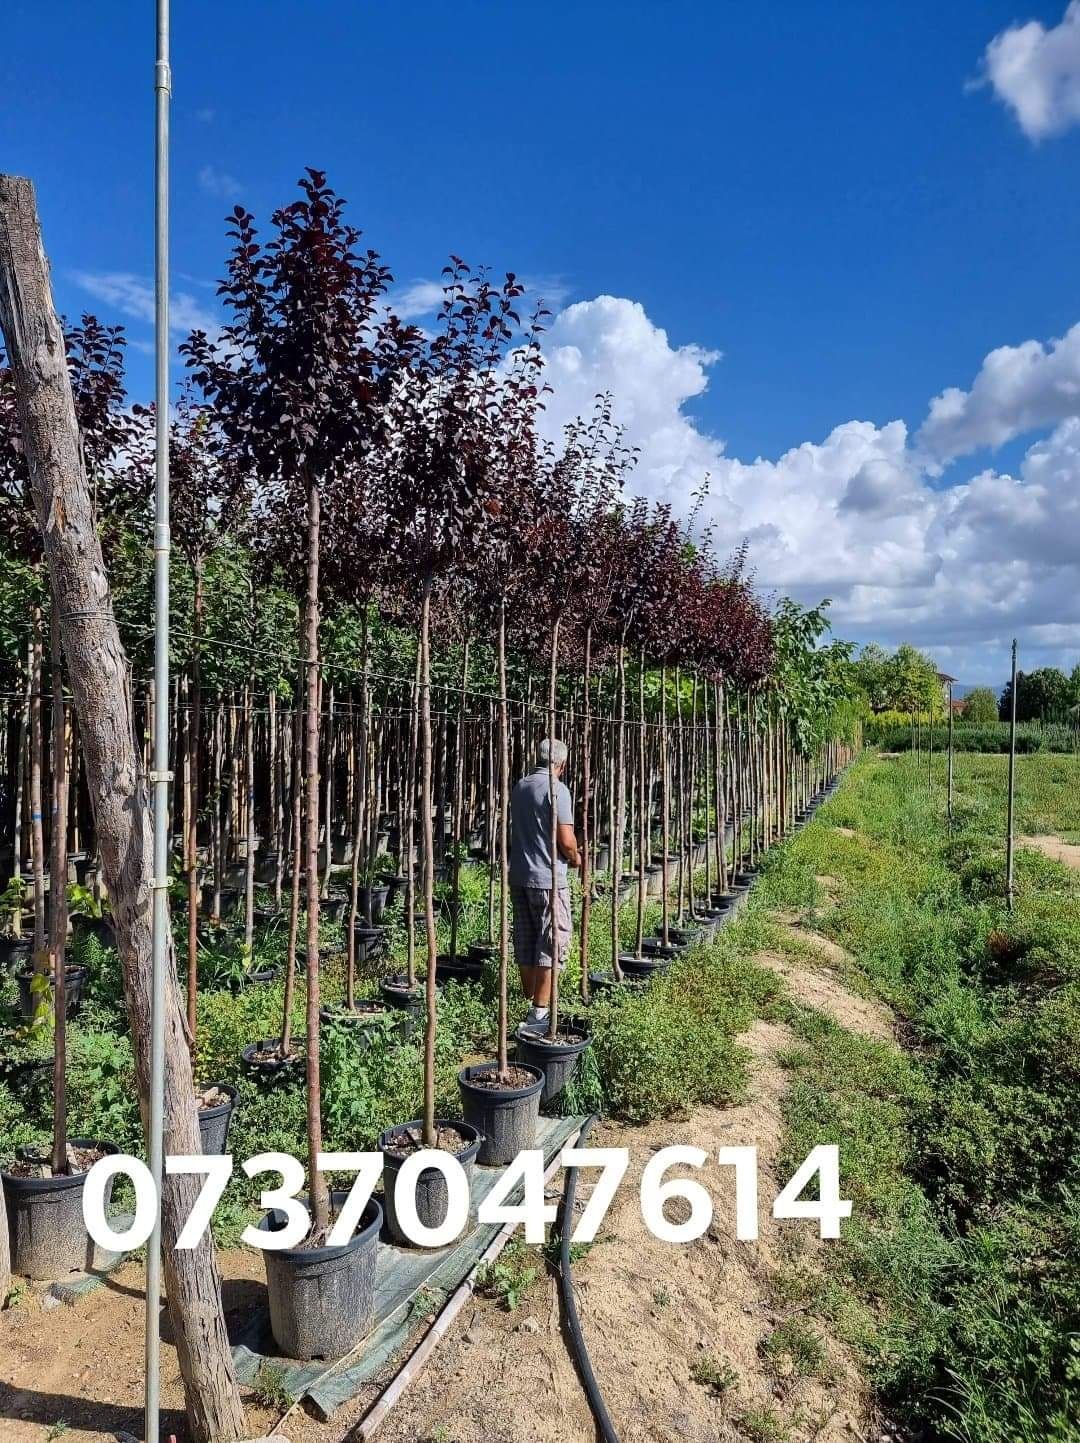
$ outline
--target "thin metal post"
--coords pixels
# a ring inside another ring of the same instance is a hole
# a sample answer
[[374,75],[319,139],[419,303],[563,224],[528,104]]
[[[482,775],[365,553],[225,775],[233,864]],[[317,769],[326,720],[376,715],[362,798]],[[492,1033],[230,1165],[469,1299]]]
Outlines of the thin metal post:
[[1012,910],[1014,899],[1014,813],[1017,691],[1017,643],[1014,638],[1012,644],[1010,740],[1008,772],[1007,835],[1006,868],[1006,895],[1008,909]]
[[948,698],[949,716],[948,739],[947,784],[947,813],[950,830],[953,824],[954,777],[954,718],[953,695],[953,684],[950,680],[948,684]]
[[169,266],[168,244],[170,67],[169,62],[169,0],[156,0],[155,129],[155,326],[156,416],[154,571],[154,655],[155,707],[152,768],[154,841],[151,1038],[148,1163],[156,1187],[157,1201],[154,1229],[148,1242],[146,1271],[145,1396],[145,1443],[158,1443],[160,1383],[161,1213],[160,1201],[163,1175],[164,1051],[164,1007],[168,920],[167,909],[169,796],[169,580],[170,558],[169,495]]

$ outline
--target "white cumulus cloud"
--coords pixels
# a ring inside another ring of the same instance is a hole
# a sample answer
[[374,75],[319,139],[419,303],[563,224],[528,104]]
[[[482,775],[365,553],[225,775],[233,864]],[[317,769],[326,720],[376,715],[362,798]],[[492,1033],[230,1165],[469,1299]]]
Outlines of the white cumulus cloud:
[[1013,112],[1024,133],[1034,141],[1058,134],[1080,122],[1080,0],[1070,0],[1059,24],[1048,28],[1035,19],[1006,29],[991,40],[984,55],[985,75],[996,94]]
[[1016,346],[1000,346],[987,355],[969,391],[951,386],[931,401],[929,413],[917,439],[931,457],[943,462],[985,446],[995,447],[1034,429],[1049,426],[1080,412],[1080,322],[1061,338],[1045,343],[1030,339]]

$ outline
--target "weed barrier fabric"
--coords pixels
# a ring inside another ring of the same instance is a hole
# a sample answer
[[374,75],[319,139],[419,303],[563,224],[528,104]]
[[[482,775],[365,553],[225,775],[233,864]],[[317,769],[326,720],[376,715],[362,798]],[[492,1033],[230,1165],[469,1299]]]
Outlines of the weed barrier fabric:
[[[380,1242],[376,1273],[373,1328],[359,1347],[344,1358],[334,1361],[293,1362],[278,1353],[271,1334],[268,1307],[261,1307],[252,1315],[232,1353],[239,1381],[251,1384],[263,1363],[274,1365],[293,1400],[309,1399],[323,1419],[327,1420],[379,1373],[391,1357],[425,1324],[426,1318],[412,1316],[412,1302],[423,1286],[436,1293],[440,1307],[474,1268],[479,1258],[502,1229],[501,1223],[482,1226],[476,1225],[457,1242],[442,1249],[403,1248]],[[567,1141],[580,1130],[585,1117],[540,1117],[535,1146],[543,1151],[545,1171]],[[476,1167],[470,1191],[473,1213],[502,1175],[503,1169]],[[522,1189],[519,1184],[506,1200],[511,1206],[521,1201]]]

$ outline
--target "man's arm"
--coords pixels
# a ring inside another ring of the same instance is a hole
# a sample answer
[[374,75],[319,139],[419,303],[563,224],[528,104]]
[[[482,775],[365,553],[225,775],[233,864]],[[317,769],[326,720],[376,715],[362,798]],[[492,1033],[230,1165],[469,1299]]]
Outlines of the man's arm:
[[576,868],[580,865],[581,858],[572,824],[559,822],[557,829],[557,844],[559,852],[569,865]]

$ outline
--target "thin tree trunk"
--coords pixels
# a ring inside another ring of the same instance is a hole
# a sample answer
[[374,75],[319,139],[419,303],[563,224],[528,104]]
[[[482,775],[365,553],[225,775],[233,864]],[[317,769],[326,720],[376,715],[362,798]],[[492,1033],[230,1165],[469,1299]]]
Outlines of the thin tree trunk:
[[418,640],[416,651],[412,696],[407,788],[408,824],[407,837],[403,842],[403,851],[408,851],[401,866],[407,881],[405,906],[407,935],[407,986],[410,992],[416,985],[415,936],[415,883],[417,870],[415,857],[416,837],[415,828],[417,796],[417,781],[416,776],[419,748],[420,686],[422,666],[422,648]]
[[552,969],[548,1034],[554,1041],[558,1034],[559,974],[558,927],[558,814],[553,754],[556,732],[556,711],[559,641],[561,626],[561,616],[557,616],[551,629],[548,709],[549,755],[548,771],[550,819],[551,871],[551,892],[550,896]]
[[251,959],[254,937],[254,885],[256,838],[255,778],[254,676],[250,674],[244,693],[243,713],[244,727],[245,779],[245,830],[246,836],[245,871],[244,942],[247,959]]
[[579,942],[579,959],[581,971],[581,994],[586,1005],[589,1000],[589,928],[591,903],[590,840],[591,737],[591,649],[592,627],[586,624],[584,642],[584,694],[582,746],[582,831],[581,896],[581,912]]
[[293,709],[291,775],[291,846],[290,907],[280,1051],[283,1057],[290,1055],[292,1041],[292,1011],[294,999],[298,940],[301,867],[303,844],[302,819],[303,784],[303,719],[304,669],[302,665]]
[[194,594],[192,612],[192,652],[190,708],[188,714],[187,739],[188,793],[186,804],[188,919],[187,954],[187,1023],[193,1051],[196,1037],[197,996],[198,930],[200,899],[198,856],[198,821],[200,801],[199,746],[201,727],[201,668],[200,645],[203,602],[203,577],[201,563],[196,563],[194,569]]
[[50,934],[54,997],[53,1136],[52,1169],[54,1174],[67,1174],[66,1015],[66,982],[65,965],[68,916],[66,896],[68,788],[66,767],[67,751],[66,716],[63,692],[63,663],[58,606],[54,597],[51,607],[50,640],[52,683],[52,716],[53,788],[51,854]]
[[[84,761],[121,960],[144,1127],[148,1118],[151,1026],[151,905],[153,846],[151,815],[134,745],[127,663],[116,625],[82,457],[60,326],[53,305],[30,182],[0,175],[0,323],[12,369],[35,509],[41,530],[79,722]],[[183,1382],[188,1425],[196,1443],[240,1438],[246,1431],[221,1304],[219,1277],[209,1228],[193,1249],[177,1250],[177,1238],[203,1183],[191,1174],[165,1176],[161,1202],[162,1245],[169,1313]],[[172,946],[166,956],[164,1024],[164,1149],[167,1154],[199,1154],[200,1144],[191,1067]]]
[[40,608],[35,607],[33,614],[32,678],[31,687],[31,730],[30,795],[34,925],[34,971],[44,971],[47,965],[45,916],[44,847],[42,784],[44,746],[43,742],[42,695],[43,680]]
[[423,1141],[427,1148],[435,1145],[435,1041],[437,1014],[436,988],[437,950],[434,903],[434,840],[432,810],[432,738],[430,692],[430,601],[432,584],[429,577],[424,582],[420,629],[421,802],[424,903],[427,949],[426,1004],[424,1039],[424,1085]]
[[625,828],[626,760],[626,698],[625,643],[621,639],[617,652],[618,720],[616,743],[616,770],[615,831],[611,844],[612,968],[616,980],[622,981],[622,971],[619,960],[621,947],[620,922],[623,852]]
[[320,729],[319,700],[319,594],[320,496],[317,479],[308,477],[308,535],[306,613],[305,617],[306,711],[305,726],[306,886],[306,1047],[307,1129],[310,1195],[314,1237],[321,1239],[329,1225],[329,1196],[325,1177],[316,1167],[316,1158],[322,1147],[320,1052],[319,1046],[320,972],[319,937],[320,905],[318,867],[319,833],[319,751]]
[[452,836],[452,875],[449,956],[452,964],[456,961],[458,948],[460,881],[460,855],[463,837],[463,826],[466,712],[470,648],[470,636],[466,630],[463,642],[461,676],[455,732],[455,755]]
[[509,895],[509,852],[510,744],[507,687],[506,644],[506,604],[504,596],[500,600],[497,649],[499,698],[498,703],[499,823],[499,986],[498,1009],[498,1071],[500,1080],[506,1080],[508,1066],[508,981],[509,947],[508,909]]

